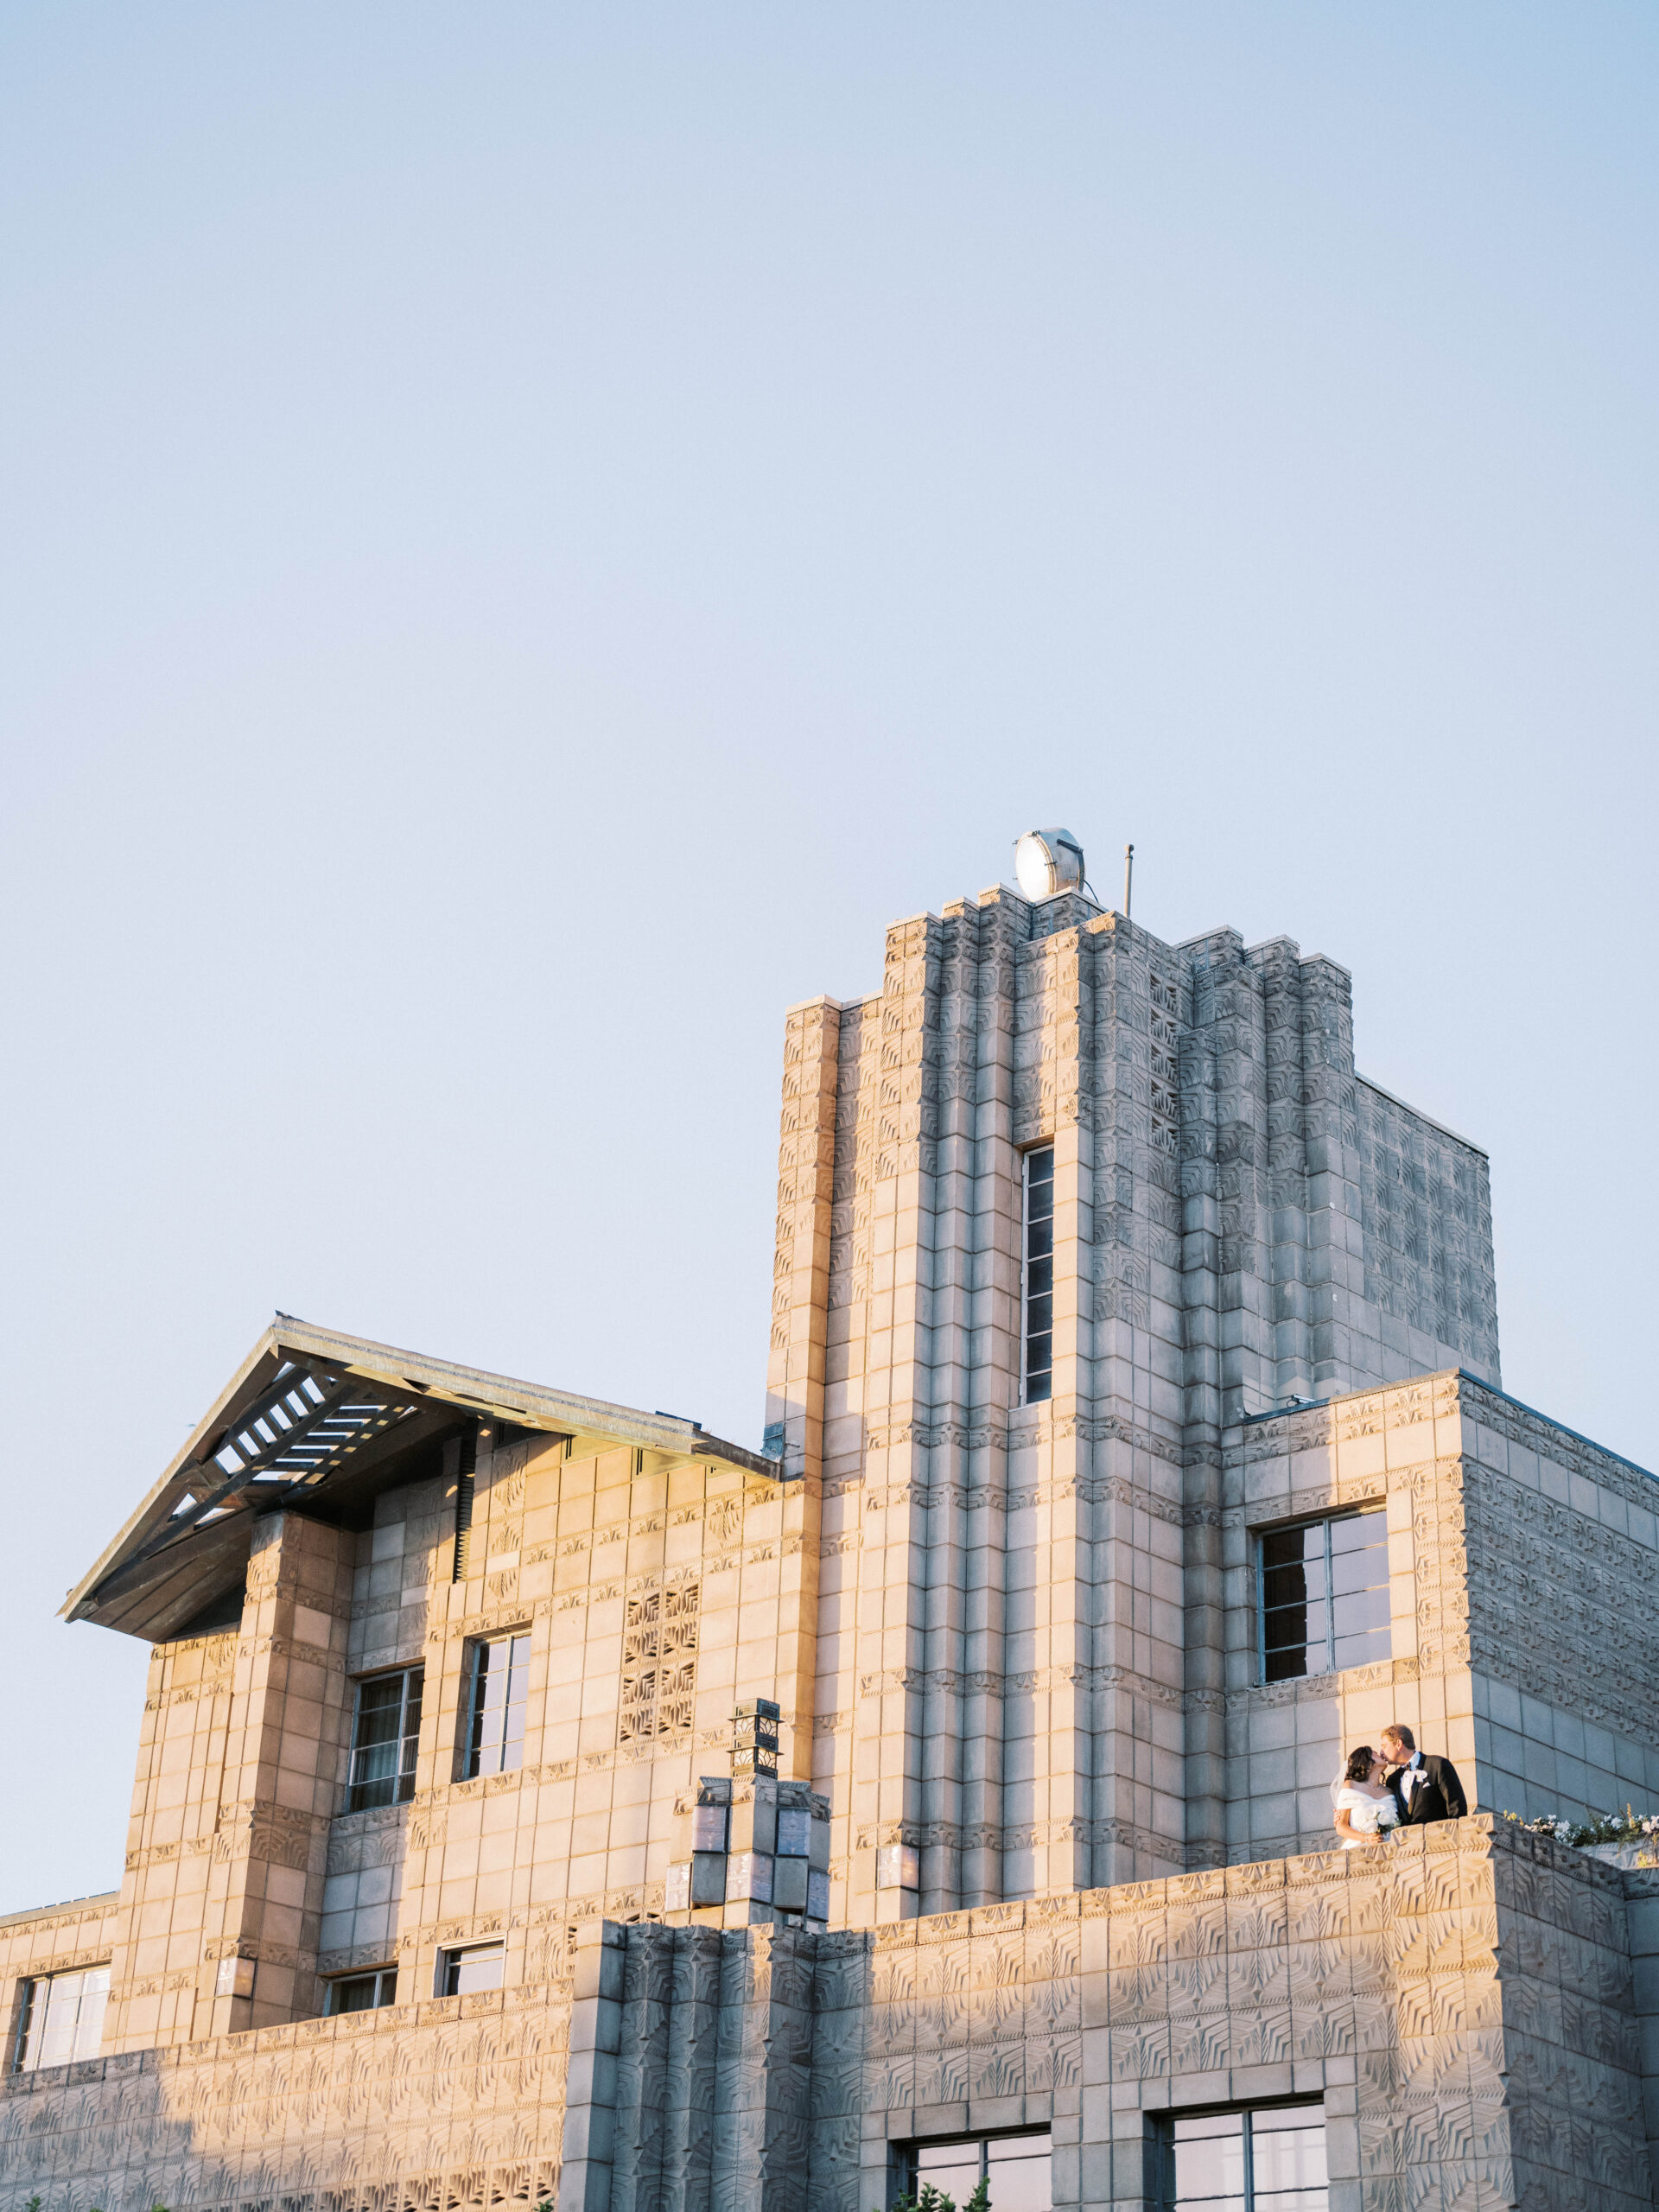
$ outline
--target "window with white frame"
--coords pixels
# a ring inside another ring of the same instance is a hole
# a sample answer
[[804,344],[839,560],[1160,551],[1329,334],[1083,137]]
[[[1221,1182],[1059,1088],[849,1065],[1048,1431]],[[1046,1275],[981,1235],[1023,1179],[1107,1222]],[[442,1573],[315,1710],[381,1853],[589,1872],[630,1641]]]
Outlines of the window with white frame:
[[499,1942],[439,1951],[435,1994],[440,1998],[469,1994],[502,1987],[505,1970],[505,1944]]
[[391,2005],[396,2002],[397,1971],[394,1965],[363,1973],[334,1977],[327,1982],[324,2014],[332,2016]]
[[99,2056],[111,1975],[108,1963],[80,1970],[38,1977],[24,1980],[14,2060],[15,2070],[31,2071]]
[[1305,2105],[1173,2116],[1160,2125],[1160,2184],[1153,2199],[1160,2212],[1328,2212],[1328,2190],[1324,2113],[1321,2105]]
[[1390,1607],[1386,1512],[1377,1510],[1327,1516],[1260,1533],[1258,1539],[1260,1673],[1266,1682],[1330,1673],[1389,1659],[1391,1655]]
[[408,1802],[414,1795],[423,1686],[423,1667],[416,1667],[362,1679],[358,1682],[346,1810],[353,1812]]
[[471,1647],[470,1685],[467,1709],[468,1719],[462,1762],[463,1777],[516,1770],[523,1764],[530,1640],[528,1630],[475,1642]]
[[1025,1154],[1021,1300],[1021,1370],[1022,1402],[1028,1404],[1047,1401],[1052,1397],[1052,1356],[1054,1183],[1054,1148],[1052,1143]]

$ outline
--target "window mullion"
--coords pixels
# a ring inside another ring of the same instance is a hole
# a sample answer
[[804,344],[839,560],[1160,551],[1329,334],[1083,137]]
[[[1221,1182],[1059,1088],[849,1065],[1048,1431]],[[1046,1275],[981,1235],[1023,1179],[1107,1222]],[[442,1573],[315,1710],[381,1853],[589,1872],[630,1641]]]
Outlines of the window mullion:
[[1244,2212],[1254,2212],[1254,2155],[1252,2116],[1248,2111],[1243,2114],[1243,2154],[1244,2191]]

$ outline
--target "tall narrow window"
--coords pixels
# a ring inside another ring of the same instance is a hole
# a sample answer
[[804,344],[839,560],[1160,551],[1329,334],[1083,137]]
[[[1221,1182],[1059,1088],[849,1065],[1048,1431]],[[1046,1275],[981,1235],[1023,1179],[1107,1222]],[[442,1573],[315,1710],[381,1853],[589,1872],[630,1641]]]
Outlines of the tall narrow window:
[[473,1647],[469,1729],[463,1764],[465,1777],[516,1770],[523,1764],[525,1705],[530,1643],[528,1632],[478,1642]]
[[1054,1178],[1054,1149],[1051,1144],[1025,1154],[1024,1242],[1022,1279],[1022,1364],[1023,1402],[1037,1403],[1052,1397]]
[[1328,2193],[1324,2113],[1321,2107],[1303,2106],[1178,2117],[1165,2124],[1163,2186],[1159,2193],[1162,2212],[1327,2212]]
[[16,2069],[26,2071],[66,2064],[99,2055],[111,1974],[108,1963],[80,1971],[41,1977],[25,1981],[16,2050]]
[[1331,1673],[1387,1659],[1392,1655],[1386,1513],[1375,1510],[1330,1517],[1262,1533],[1259,1540],[1261,1665],[1264,1681]]
[[365,1679],[359,1683],[346,1809],[352,1812],[410,1801],[414,1793],[423,1683],[423,1668],[417,1667]]

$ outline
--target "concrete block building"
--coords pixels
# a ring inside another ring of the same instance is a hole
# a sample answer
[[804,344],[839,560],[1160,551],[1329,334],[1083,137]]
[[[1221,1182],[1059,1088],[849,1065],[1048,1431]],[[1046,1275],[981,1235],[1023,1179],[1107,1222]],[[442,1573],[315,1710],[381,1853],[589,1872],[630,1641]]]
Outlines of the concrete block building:
[[[152,1647],[124,1872],[109,1894],[0,1917],[0,2204],[52,2212],[874,2212],[927,2180],[963,2201],[982,2175],[995,2212],[1409,2212],[1650,2205],[1659,2103],[1659,1872],[1599,1860],[1500,1817],[1659,1803],[1659,1657],[1648,1610],[1659,1551],[1654,1478],[1503,1393],[1485,1155],[1356,1072],[1346,971],[1225,930],[1170,945],[1093,900],[1063,833],[1042,833],[1051,887],[995,888],[892,927],[879,990],[787,1015],[768,1405],[759,1450],[673,1421],[277,1317],[65,1609]],[[1471,1815],[1350,1853],[1335,1849],[1329,1786],[1345,1752],[1397,1719],[1459,1764]]]

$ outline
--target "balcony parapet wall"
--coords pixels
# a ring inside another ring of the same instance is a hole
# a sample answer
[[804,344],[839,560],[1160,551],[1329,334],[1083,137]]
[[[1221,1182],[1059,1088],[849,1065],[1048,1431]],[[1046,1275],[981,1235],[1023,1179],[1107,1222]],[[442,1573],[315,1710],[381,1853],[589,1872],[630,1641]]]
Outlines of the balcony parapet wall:
[[288,2212],[397,2212],[399,2206],[556,2203],[626,2212],[742,2202],[761,2212],[874,2212],[888,2200],[894,2144],[968,2130],[1049,2126],[1056,2206],[1141,2206],[1147,2142],[1168,2111],[1295,2095],[1323,2100],[1333,2212],[1405,2202],[1597,2207],[1630,2212],[1650,2204],[1643,2040],[1659,2009],[1659,1882],[1476,1815],[1359,1852],[1311,1854],[830,1934],[604,1923],[578,1939],[573,1981],[263,2030],[9,2079],[0,2092],[0,2207],[101,2205],[106,2212],[229,2207],[282,2196]]

